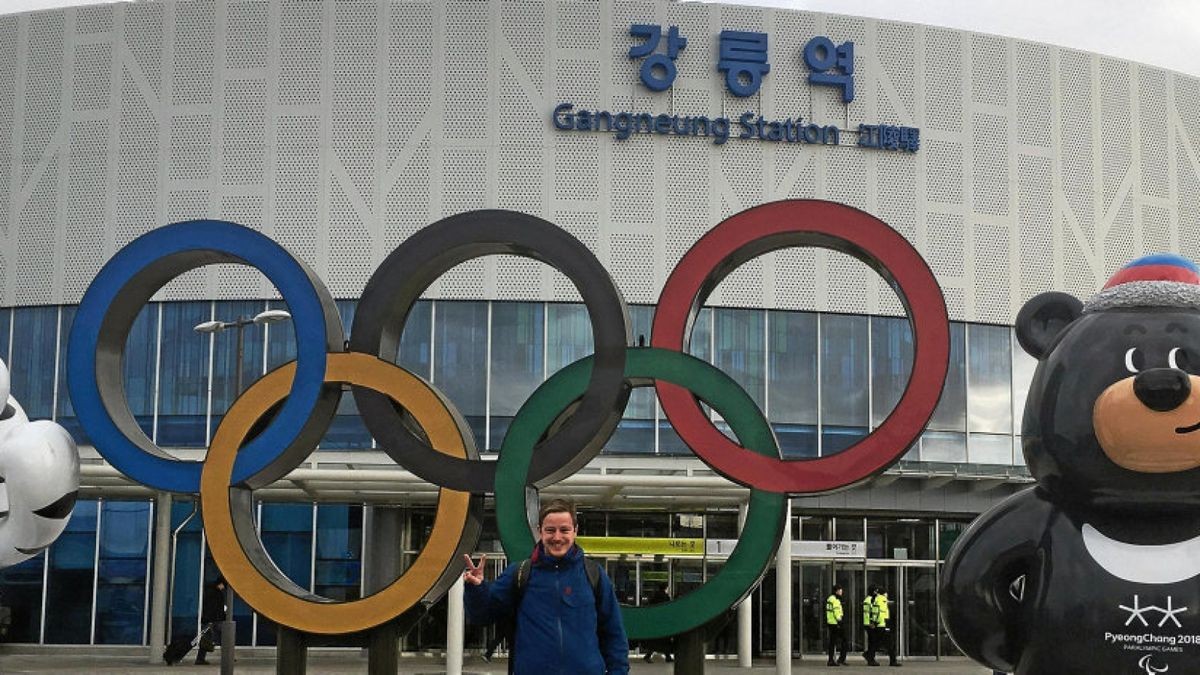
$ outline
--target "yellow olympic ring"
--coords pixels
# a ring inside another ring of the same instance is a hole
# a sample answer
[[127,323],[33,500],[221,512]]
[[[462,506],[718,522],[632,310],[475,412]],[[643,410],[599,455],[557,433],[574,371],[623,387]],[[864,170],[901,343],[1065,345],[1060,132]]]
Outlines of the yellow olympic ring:
[[[417,558],[403,574],[382,590],[359,600],[339,602],[313,594],[286,578],[269,560],[256,532],[239,532],[232,509],[252,507],[252,487],[230,486],[235,456],[258,421],[289,392],[296,365],[293,361],[259,380],[237,399],[218,427],[203,466],[199,488],[205,529],[214,560],[229,584],[252,607],[279,624],[314,634],[340,634],[367,630],[395,618],[425,598],[451,567],[468,521],[472,493],[441,488],[432,533]],[[428,437],[431,446],[449,457],[468,458],[459,423],[442,398],[424,381],[393,364],[364,353],[329,353],[324,382],[356,384],[387,395],[412,415]]]

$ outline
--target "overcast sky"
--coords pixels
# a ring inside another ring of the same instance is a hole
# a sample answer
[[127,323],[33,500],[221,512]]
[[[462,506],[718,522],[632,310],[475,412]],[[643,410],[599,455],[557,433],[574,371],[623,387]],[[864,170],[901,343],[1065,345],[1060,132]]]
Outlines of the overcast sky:
[[[972,30],[1077,48],[1164,67],[1200,77],[1200,2],[1192,0],[962,0],[754,0],[734,3],[789,8],[891,19]],[[0,13],[93,3],[97,0],[4,0]]]

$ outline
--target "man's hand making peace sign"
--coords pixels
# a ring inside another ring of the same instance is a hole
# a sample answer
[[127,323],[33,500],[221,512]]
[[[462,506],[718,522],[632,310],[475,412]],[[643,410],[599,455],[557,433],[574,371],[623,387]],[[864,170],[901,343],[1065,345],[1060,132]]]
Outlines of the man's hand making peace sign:
[[479,585],[483,583],[484,579],[484,568],[486,563],[487,555],[483,554],[478,564],[474,564],[471,558],[468,554],[464,554],[464,558],[466,563],[466,568],[463,573],[463,578],[465,582],[473,585]]

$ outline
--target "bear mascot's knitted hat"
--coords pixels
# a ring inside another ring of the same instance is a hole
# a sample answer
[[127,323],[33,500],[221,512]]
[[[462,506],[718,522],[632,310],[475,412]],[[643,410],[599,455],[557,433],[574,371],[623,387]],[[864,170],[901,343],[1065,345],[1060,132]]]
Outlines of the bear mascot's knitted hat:
[[1200,310],[1200,267],[1179,255],[1167,253],[1158,253],[1141,257],[1127,264],[1111,277],[1100,292],[1086,302],[1083,309],[1084,313],[1116,309],[1152,307],[1176,307]]

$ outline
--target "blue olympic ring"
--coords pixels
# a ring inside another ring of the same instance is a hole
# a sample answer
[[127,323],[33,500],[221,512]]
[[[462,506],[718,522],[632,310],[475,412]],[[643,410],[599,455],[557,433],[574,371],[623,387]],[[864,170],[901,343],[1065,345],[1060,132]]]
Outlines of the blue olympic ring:
[[83,297],[74,320],[68,348],[68,385],[79,421],[108,461],[130,479],[155,489],[191,494],[198,492],[203,462],[180,460],[157,447],[136,424],[125,397],[121,355],[134,317],[160,288],[179,274],[208,264],[239,263],[257,268],[279,291],[292,314],[297,346],[297,371],[285,403],[264,430],[239,451],[232,475],[233,484],[269,482],[291,468],[282,461],[288,450],[310,436],[332,415],[339,393],[324,386],[327,352],[343,349],[343,330],[331,297],[315,274],[278,244],[254,230],[226,221],[196,220],[172,224],[146,233],[125,246],[101,269]]

